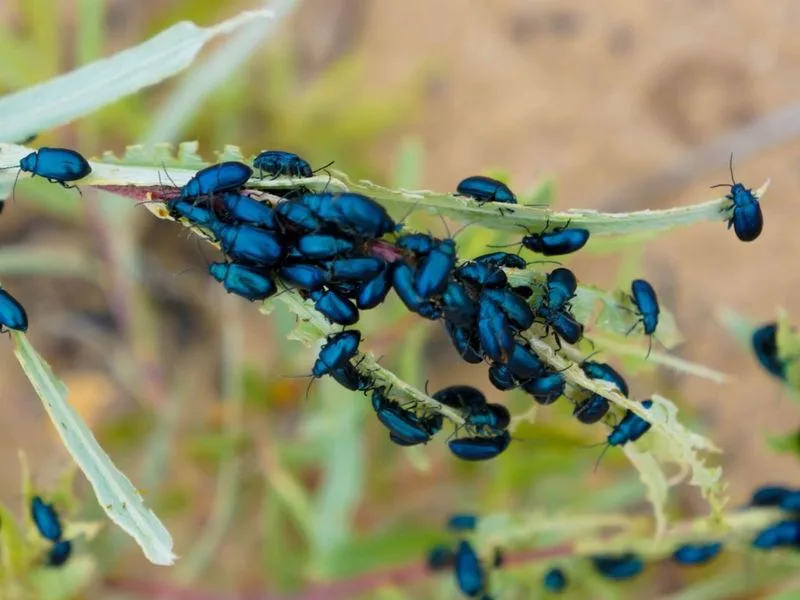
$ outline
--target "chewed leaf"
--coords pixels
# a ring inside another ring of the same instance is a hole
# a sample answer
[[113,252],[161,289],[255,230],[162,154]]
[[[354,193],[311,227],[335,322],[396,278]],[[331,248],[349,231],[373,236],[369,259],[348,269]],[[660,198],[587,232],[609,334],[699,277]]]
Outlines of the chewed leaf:
[[[652,415],[653,430],[643,440],[647,439],[651,441],[649,448],[652,456],[661,463],[673,463],[685,474],[691,474],[690,484],[700,489],[701,493],[710,505],[713,519],[719,518],[728,501],[726,493],[727,484],[722,480],[722,467],[707,467],[705,453],[720,453],[721,451],[711,440],[687,429],[677,418],[678,410],[674,403],[659,395],[652,395],[653,405],[648,412]],[[671,479],[670,484],[675,485],[686,477],[678,476]]]
[[[430,407],[450,420],[457,426],[461,426],[465,423],[463,417],[455,410],[437,401],[399,378],[392,372],[378,364],[374,356],[369,353],[354,361],[359,364],[359,369],[369,373],[377,382],[397,394]],[[296,291],[290,290],[267,302],[279,300],[286,304],[291,311],[298,316],[300,324],[290,336],[310,347],[315,341],[342,330],[340,326],[334,326],[313,308],[313,304],[301,298]]]
[[[645,340],[643,346],[646,354],[647,346],[647,337],[643,334],[641,324],[636,325],[638,318],[637,310],[629,297],[629,291],[618,290],[611,299],[607,295],[600,298],[604,305],[596,321],[597,325],[609,331],[613,331],[623,335],[630,331],[630,336]],[[659,321],[655,336],[658,342],[653,341],[654,345],[659,343],[669,350],[686,340],[678,330],[673,314],[662,307],[659,314]]]
[[[602,396],[622,408],[629,410],[652,424],[651,431],[636,443],[641,447],[650,450],[659,463],[673,463],[684,475],[672,478],[669,485],[674,485],[685,478],[685,474],[691,474],[690,484],[699,488],[703,496],[709,503],[713,515],[717,517],[726,504],[725,485],[722,480],[722,469],[718,467],[708,467],[702,454],[708,452],[721,452],[709,439],[687,429],[677,418],[678,409],[670,400],[657,395],[652,395],[653,405],[648,411],[639,403],[622,395],[612,386],[603,382],[590,379],[570,361],[554,351],[549,345],[535,336],[525,336],[527,341],[540,357],[556,370],[563,370],[564,376],[569,383]],[[575,350],[563,348],[572,360],[579,360]]]
[[110,57],[96,61],[48,81],[0,98],[0,140],[20,140],[45,130],[64,124],[142,89],[156,84],[180,72],[189,66],[206,43],[221,35],[232,33],[246,24],[262,20],[266,22],[276,17],[273,10],[244,11],[237,16],[211,27],[204,28],[187,21],[178,23],[137,46],[120,52]]
[[134,538],[150,561],[160,565],[172,565],[176,557],[173,551],[173,542],[170,534],[155,514],[145,506],[142,497],[127,477],[115,467],[110,458],[100,446],[78,414],[68,402],[66,386],[54,375],[49,366],[36,352],[23,334],[13,332],[16,356],[29,380],[42,401],[46,411],[67,449],[92,486],[99,503],[111,520]]
[[[324,175],[290,181],[283,178],[251,179],[250,187],[266,190],[301,184],[313,190],[352,191],[367,194],[390,209],[405,215],[408,211],[423,210],[482,225],[486,228],[522,232],[526,229],[539,232],[547,226],[556,227],[568,225],[586,228],[596,236],[616,235],[662,231],[703,221],[725,221],[730,215],[730,200],[724,197],[699,204],[662,210],[647,210],[625,213],[603,213],[587,209],[575,209],[568,211],[553,211],[543,207],[503,205],[503,213],[492,203],[480,205],[470,199],[450,193],[440,193],[424,190],[394,190],[366,181],[353,182],[343,173],[331,169],[331,177]],[[102,160],[90,162],[94,171],[80,185],[159,185],[163,179],[159,171],[165,160],[151,162],[152,169],[144,169],[141,160],[134,161],[141,169],[124,169],[120,163],[112,169]],[[12,165],[31,150],[21,146],[0,143],[0,162]],[[169,173],[176,185],[184,185],[197,169],[196,160],[182,162],[178,156],[181,170]],[[0,186],[6,190],[15,173],[10,169],[11,178],[0,173]],[[768,181],[755,193],[763,195],[768,185]]]
[[[589,284],[579,284],[575,297],[571,300],[572,312],[576,319],[589,327],[596,327],[611,333],[622,336],[628,332],[638,318],[628,311],[632,310],[632,304],[623,291],[610,292]],[[546,285],[546,272],[529,269],[521,270],[509,268],[505,270],[512,285],[534,285],[534,295],[532,301],[535,306],[541,296]],[[669,349],[681,343],[685,339],[677,328],[674,316],[668,308],[662,307],[656,336],[659,342]],[[624,339],[638,342],[641,347],[641,357],[646,356],[648,345],[647,337],[641,333],[641,325]],[[597,310],[599,304],[601,309]]]
[[[694,205],[660,210],[647,210],[625,213],[603,213],[586,209],[574,209],[569,211],[555,212],[541,208],[516,205],[511,208],[504,204],[502,212],[490,203],[480,205],[466,198],[450,193],[439,193],[427,190],[392,190],[365,180],[354,182],[338,171],[333,171],[334,177],[342,182],[350,190],[366,194],[388,205],[416,206],[421,210],[434,210],[444,215],[465,220],[491,228],[521,232],[525,227],[537,231],[542,230],[547,223],[552,227],[567,226],[586,228],[594,235],[602,236],[651,231],[660,231],[704,221],[723,221],[729,218],[731,201],[725,197]],[[767,181],[755,194],[763,195],[769,185]]]
[[627,444],[623,449],[627,457],[638,472],[641,480],[645,486],[647,497],[652,506],[655,524],[655,540],[661,539],[666,531],[667,521],[665,510],[669,485],[660,464],[651,454],[640,453],[633,444]]

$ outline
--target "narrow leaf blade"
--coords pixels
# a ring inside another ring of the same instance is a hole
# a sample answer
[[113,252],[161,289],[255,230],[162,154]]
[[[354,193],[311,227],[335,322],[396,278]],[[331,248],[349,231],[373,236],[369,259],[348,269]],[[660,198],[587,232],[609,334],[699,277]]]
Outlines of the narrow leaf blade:
[[16,357],[39,397],[67,449],[92,486],[99,503],[111,520],[132,536],[152,563],[160,565],[172,565],[177,556],[173,553],[173,541],[168,531],[155,514],[146,507],[141,496],[128,478],[114,466],[110,458],[100,446],[88,428],[77,413],[67,401],[67,389],[21,333],[13,332]]
[[260,19],[274,19],[274,11],[265,9],[244,12],[213,27],[203,28],[187,21],[178,23],[139,45],[34,86],[0,98],[0,140],[19,140],[44,130],[67,123],[146,87],[154,85],[172,76],[188,67],[205,44],[216,36],[228,33],[247,23]]

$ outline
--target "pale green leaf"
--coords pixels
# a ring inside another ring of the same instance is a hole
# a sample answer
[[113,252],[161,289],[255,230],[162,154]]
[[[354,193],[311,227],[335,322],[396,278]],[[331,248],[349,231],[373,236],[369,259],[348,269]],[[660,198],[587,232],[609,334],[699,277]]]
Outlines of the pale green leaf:
[[23,333],[12,332],[15,345],[15,354],[24,371],[41,400],[51,420],[67,449],[92,486],[99,503],[111,520],[132,536],[142,549],[146,557],[155,564],[171,565],[176,557],[172,551],[173,543],[170,534],[155,514],[145,506],[142,497],[127,477],[115,467],[110,458],[99,445],[76,411],[68,404],[66,387],[53,373],[47,364],[32,347]]
[[37,568],[31,574],[31,581],[36,591],[35,597],[40,600],[68,600],[75,597],[82,589],[88,586],[97,575],[97,566],[93,558],[89,555],[81,555],[73,558],[61,568],[57,569],[42,567]]
[[273,10],[263,9],[243,12],[235,17],[211,27],[204,28],[187,21],[178,23],[139,45],[79,68],[71,72],[18,92],[0,98],[0,140],[20,140],[38,132],[62,125],[142,89],[156,84],[187,68],[193,61],[204,45],[218,36],[235,32],[244,25],[259,21],[266,23],[275,17]]
[[192,117],[197,113],[206,97],[230,78],[241,74],[242,66],[252,55],[274,32],[276,26],[296,4],[296,0],[280,0],[269,6],[275,16],[265,22],[261,19],[255,19],[234,36],[229,39],[210,56],[188,73],[166,101],[159,112],[153,118],[145,144],[150,145],[158,142],[171,141],[177,137]]
[[653,455],[640,452],[633,444],[628,444],[622,448],[627,457],[638,472],[641,480],[646,489],[646,496],[653,509],[655,528],[655,539],[658,540],[662,538],[666,530],[667,522],[665,507],[667,501],[669,485],[661,466]]

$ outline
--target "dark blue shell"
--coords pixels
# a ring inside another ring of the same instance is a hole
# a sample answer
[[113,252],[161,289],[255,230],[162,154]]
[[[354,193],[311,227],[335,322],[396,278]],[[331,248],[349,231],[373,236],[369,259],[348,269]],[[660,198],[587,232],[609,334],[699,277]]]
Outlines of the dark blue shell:
[[393,286],[398,296],[410,311],[417,312],[419,308],[424,300],[416,290],[414,283],[415,276],[414,269],[407,263],[403,261],[396,261],[393,273]]
[[465,540],[461,540],[457,548],[455,559],[455,572],[456,582],[461,592],[471,598],[477,597],[485,590],[486,584],[486,575],[479,558],[477,554],[469,542]]
[[487,297],[482,296],[479,303],[478,322],[478,336],[482,350],[487,357],[493,361],[505,363],[513,350],[516,343],[513,330],[508,318],[497,303]]
[[208,226],[215,221],[214,216],[208,208],[203,206],[198,205],[194,202],[179,198],[175,198],[170,200],[166,203],[167,209],[171,217],[176,220],[182,217],[192,224],[200,226]]
[[455,561],[455,554],[451,548],[443,545],[438,545],[431,549],[428,555],[427,564],[430,571],[437,571],[452,567]]
[[220,204],[227,214],[228,222],[248,224],[273,231],[278,229],[278,224],[275,210],[264,202],[260,202],[248,196],[239,194],[230,193],[226,193],[215,198]]
[[781,498],[779,505],[782,510],[795,513],[800,512],[800,490],[793,490]]
[[762,507],[779,506],[784,497],[793,492],[791,489],[781,486],[763,486],[755,491],[752,496],[750,502],[750,506],[758,506]]
[[386,266],[386,262],[381,258],[369,256],[360,256],[362,257],[342,258],[334,260],[327,264],[332,280],[356,281],[362,283],[372,279],[383,271]]
[[570,254],[579,250],[586,244],[590,236],[590,231],[580,228],[562,228],[551,232],[543,233],[529,234],[523,237],[522,244],[530,250],[541,254],[545,256],[553,256]]
[[539,310],[538,315],[559,337],[568,343],[573,344],[577,343],[583,335],[583,325],[577,321],[573,316],[564,310],[556,311],[551,311],[549,307],[541,306]]
[[644,566],[642,559],[631,553],[627,553],[617,556],[595,556],[590,558],[594,567],[597,572],[608,579],[617,580],[629,579],[639,574],[643,570]]
[[509,283],[505,272],[499,268],[488,265],[484,263],[472,262],[465,262],[454,270],[454,276],[460,281],[472,284],[478,288],[500,288],[505,286]]
[[527,380],[544,374],[546,370],[543,363],[531,348],[521,342],[517,341],[508,358],[507,365],[509,369],[518,380]]
[[481,434],[497,436],[507,429],[510,424],[511,417],[509,411],[505,406],[500,404],[491,403],[486,405],[484,409],[477,411],[471,411],[466,417],[466,425],[467,429],[476,433]]
[[278,203],[275,209],[282,224],[298,231],[305,232],[311,232],[319,230],[322,226],[322,220],[307,206],[298,201],[288,200]]
[[230,161],[213,165],[200,170],[195,175],[181,190],[181,198],[186,199],[207,196],[222,192],[237,190],[243,187],[253,174],[253,170],[242,162]]
[[427,234],[417,233],[413,233],[400,236],[395,243],[396,248],[410,252],[418,256],[423,256],[428,254],[435,247],[438,242],[435,238]]
[[369,197],[355,193],[332,194],[328,210],[321,210],[318,214],[321,218],[333,224],[340,230],[361,238],[376,239],[387,233],[397,231],[397,226],[384,207]]
[[534,397],[535,402],[544,405],[548,405],[554,403],[557,399],[563,395],[565,387],[565,380],[563,376],[560,372],[552,372],[526,381],[521,384],[522,389]]
[[739,182],[731,186],[728,197],[732,202],[732,215],[728,222],[728,228],[732,226],[739,240],[747,242],[755,240],[761,234],[763,227],[763,217],[759,201],[750,189],[746,188]]
[[510,369],[507,365],[498,363],[493,363],[488,370],[489,379],[494,387],[502,391],[510,390],[516,387],[517,383]]
[[253,162],[254,169],[258,169],[262,177],[264,173],[275,176],[286,175],[292,177],[299,177],[308,178],[313,176],[312,168],[308,162],[296,154],[284,151],[276,150],[270,150],[268,151],[263,151],[257,155]]
[[606,381],[615,385],[623,396],[628,396],[629,392],[628,384],[620,373],[607,364],[593,361],[584,361],[580,366],[588,378]]
[[609,403],[607,399],[597,394],[593,394],[584,401],[576,404],[572,415],[582,423],[587,424],[593,424],[599,422],[607,413],[609,409]]
[[62,529],[58,515],[52,505],[45,503],[40,496],[34,496],[31,501],[31,517],[37,529],[42,537],[53,542],[59,541],[62,536]]
[[22,158],[19,164],[22,171],[30,173],[34,176],[40,176],[54,182],[64,183],[79,180],[89,175],[92,171],[91,167],[86,159],[74,150],[59,148],[44,147]]
[[522,257],[518,255],[500,251],[481,255],[471,260],[479,263],[494,267],[501,267],[523,269],[527,267],[527,261]]
[[347,253],[353,250],[354,244],[351,240],[327,234],[308,234],[299,238],[296,246],[299,252],[308,258],[318,260],[333,258]]
[[356,304],[358,308],[364,310],[371,309],[382,303],[385,299],[392,286],[394,264],[390,263],[379,273],[369,280],[361,284],[357,290],[356,299]]
[[684,565],[699,565],[707,563],[719,554],[723,548],[721,542],[712,542],[714,543],[696,544],[686,544],[679,547],[674,551],[672,557],[675,562]]
[[315,303],[315,308],[321,313],[330,321],[339,325],[348,326],[357,323],[359,316],[359,312],[355,304],[339,292],[330,289],[328,290],[315,290],[310,293],[311,298]]
[[208,268],[209,274],[222,284],[227,292],[236,294],[250,301],[263,300],[273,295],[277,290],[277,286],[270,275],[257,269],[234,263],[219,262],[210,264]]
[[362,373],[348,362],[344,362],[340,367],[331,370],[330,374],[339,384],[348,389],[354,391],[367,391],[374,388],[375,382],[374,378],[367,374]]
[[447,527],[454,531],[474,531],[477,525],[477,516],[473,514],[461,513],[452,515],[448,520]]
[[464,179],[458,184],[457,189],[458,194],[471,197],[480,203],[491,202],[496,202],[510,204],[517,204],[516,197],[506,184],[500,181],[484,176],[472,176]]
[[658,300],[654,289],[650,283],[642,279],[637,279],[632,282],[631,286],[633,301],[639,312],[643,325],[645,335],[652,335],[656,330],[658,323],[660,310]]
[[439,320],[443,315],[442,309],[437,305],[432,302],[427,301],[423,301],[417,309],[417,314],[422,317],[429,320]]
[[543,585],[546,591],[553,593],[560,593],[565,589],[568,583],[566,576],[562,569],[558,568],[550,568],[545,574],[543,578]]
[[773,524],[767,527],[758,533],[752,542],[752,546],[757,549],[767,550],[782,546],[797,546],[800,542],[800,521],[794,520],[784,520]]
[[442,389],[430,396],[441,403],[453,408],[475,412],[482,410],[487,406],[487,401],[485,396],[479,389],[466,385],[454,385]]
[[507,449],[511,440],[510,434],[505,431],[499,435],[494,437],[484,437],[464,438],[454,439],[448,442],[449,450],[457,457],[466,461],[479,461],[488,460],[496,457]]
[[25,332],[28,328],[28,319],[27,314],[23,306],[8,292],[4,289],[0,288],[0,332],[7,329]]
[[779,359],[776,337],[777,333],[777,323],[768,323],[754,330],[751,339],[751,344],[755,354],[759,362],[769,373],[782,380],[786,378],[786,366],[785,362]]
[[476,331],[471,328],[465,327],[460,327],[449,321],[445,321],[445,328],[461,358],[465,361],[472,364],[478,364],[484,361],[481,353],[480,344]]
[[447,283],[447,285],[441,297],[441,301],[445,317],[451,322],[459,326],[470,327],[474,322],[478,312],[478,306],[461,283],[452,280]]
[[321,348],[317,359],[312,369],[312,374],[316,377],[320,377],[330,372],[334,369],[340,368],[356,354],[361,340],[361,335],[359,331],[355,330],[348,330],[330,336],[326,342]]
[[305,264],[283,265],[278,272],[279,276],[287,283],[294,285],[300,288],[312,291],[322,288],[324,284],[328,282],[328,273],[323,269],[315,265]]
[[[609,445],[614,446],[620,446],[630,442],[635,442],[645,434],[651,428],[651,424],[628,409],[622,419],[613,429],[607,439]],[[644,408],[649,409],[652,405],[652,400],[647,399],[640,402]]]
[[422,419],[412,412],[401,407],[398,403],[387,398],[383,389],[374,389],[372,395],[372,405],[380,422],[388,429],[395,438],[399,439],[402,445],[414,445],[428,442],[431,438],[441,427],[441,416],[434,420]]
[[271,232],[248,225],[224,225],[218,222],[214,222],[209,226],[219,241],[222,251],[235,261],[240,261],[260,266],[273,266],[279,263],[285,253],[285,249],[275,234]]
[[72,544],[70,540],[60,540],[51,547],[47,555],[47,565],[53,567],[58,567],[64,565],[71,555],[72,549]]
[[574,295],[577,288],[577,280],[573,272],[566,268],[558,268],[547,274],[547,284],[546,299],[547,307],[552,311],[560,311]]
[[534,321],[534,313],[531,307],[526,300],[512,291],[506,288],[499,289],[487,289],[483,291],[481,298],[489,298],[495,302],[508,318],[509,322],[518,330],[524,331],[531,327]]
[[439,571],[450,568],[455,564],[456,556],[452,549],[440,544],[439,546],[434,546],[428,554],[428,568],[432,571]]
[[444,292],[456,260],[455,243],[451,238],[441,242],[426,255],[420,263],[417,269],[415,279],[415,288],[420,295],[426,299],[439,295]]

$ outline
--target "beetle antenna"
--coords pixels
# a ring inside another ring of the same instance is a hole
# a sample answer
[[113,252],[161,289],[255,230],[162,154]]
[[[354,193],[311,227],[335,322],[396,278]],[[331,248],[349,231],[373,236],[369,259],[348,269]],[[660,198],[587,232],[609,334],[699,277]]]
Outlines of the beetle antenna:
[[[331,166],[336,162],[334,161],[330,161],[329,163],[312,171],[312,174],[326,169]],[[330,172],[329,175],[330,177]]]
[[729,168],[732,182],[735,186],[736,182],[736,181],[734,176],[732,164],[733,158],[733,153],[732,151],[730,156],[729,163]]
[[606,446],[601,453],[596,462],[593,471],[595,474],[604,455],[608,450],[611,446],[611,445],[606,443]]

